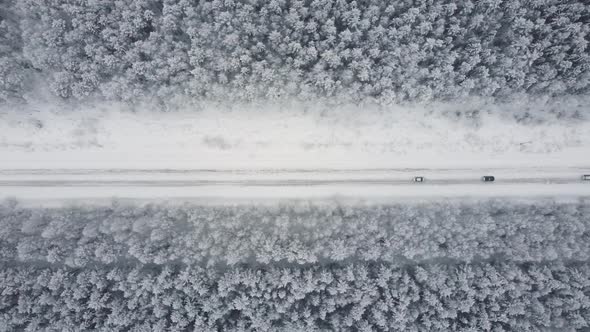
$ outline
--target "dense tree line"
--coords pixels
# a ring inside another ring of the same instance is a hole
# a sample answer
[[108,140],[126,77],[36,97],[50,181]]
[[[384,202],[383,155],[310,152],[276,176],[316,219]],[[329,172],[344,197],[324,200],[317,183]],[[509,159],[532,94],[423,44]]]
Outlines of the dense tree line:
[[364,1],[334,0],[224,0],[202,1],[178,0],[76,0],[8,0],[0,5],[0,99],[22,97],[31,87],[31,83],[50,86],[54,94],[60,97],[82,99],[93,97],[128,100],[154,96],[166,99],[177,95],[213,99],[251,99],[296,96],[303,98],[329,96],[355,101],[374,96],[384,102],[411,100],[452,99],[473,95],[503,98],[513,94],[543,95],[586,94],[590,83],[589,56],[590,6],[581,0],[460,0],[397,1],[371,0]]
[[8,100],[21,98],[24,91],[24,83],[26,72],[29,71],[28,64],[24,59],[22,46],[22,35],[19,26],[19,21],[18,16],[13,9],[14,3],[12,0],[0,1],[0,102]]
[[545,200],[514,202],[501,200],[449,201],[371,205],[312,204],[298,201],[279,205],[126,205],[115,202],[110,206],[20,207],[16,200],[0,204],[0,331],[27,330],[84,331],[88,330],[171,331],[304,331],[327,330],[376,331],[538,331],[553,327],[558,330],[587,329],[590,321],[590,206],[586,201],[560,202]]
[[257,269],[237,267],[222,271],[197,267],[103,266],[90,265],[82,269],[56,268],[37,266],[3,266],[0,272],[0,330],[104,331],[308,331],[536,331],[551,327],[561,331],[587,328],[590,320],[590,264],[484,263],[449,265],[434,264],[407,266],[345,263],[341,265]]
[[0,262],[25,262],[83,267],[87,264],[111,264],[124,261],[130,264],[152,264],[163,265],[175,263],[196,264],[202,266],[232,265],[248,263],[257,265],[330,263],[348,261],[399,263],[437,260],[467,262],[497,258],[520,262],[573,260],[586,262],[590,257],[590,205],[584,201],[576,203],[560,203],[541,201],[530,203],[513,203],[501,200],[474,202],[445,201],[421,204],[414,203],[368,206],[350,206],[335,204],[285,204],[281,206],[202,206],[196,205],[174,206],[147,205],[142,207],[121,205],[106,207],[21,208],[10,204],[0,205]]

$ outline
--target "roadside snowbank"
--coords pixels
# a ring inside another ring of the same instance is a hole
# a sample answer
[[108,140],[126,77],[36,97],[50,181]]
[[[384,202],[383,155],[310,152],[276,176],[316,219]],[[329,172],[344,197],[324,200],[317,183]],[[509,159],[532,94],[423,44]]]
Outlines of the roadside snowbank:
[[109,200],[115,197],[134,200],[173,200],[190,201],[194,199],[221,200],[254,202],[270,200],[274,202],[293,199],[334,199],[338,201],[352,201],[360,199],[396,201],[400,199],[435,199],[440,197],[457,198],[480,198],[491,197],[504,198],[539,197],[590,197],[590,184],[585,183],[551,184],[534,183],[536,184],[495,184],[491,185],[475,184],[443,185],[357,185],[353,184],[305,186],[254,186],[232,185],[174,186],[111,186],[107,185],[89,186],[57,186],[53,187],[31,186],[0,186],[0,199],[12,197],[45,206],[44,200],[50,200],[50,205],[60,205],[64,203]]

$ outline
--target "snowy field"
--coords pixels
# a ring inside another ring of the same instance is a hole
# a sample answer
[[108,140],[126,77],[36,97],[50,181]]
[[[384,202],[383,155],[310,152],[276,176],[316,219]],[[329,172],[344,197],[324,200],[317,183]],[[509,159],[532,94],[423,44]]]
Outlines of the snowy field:
[[301,105],[225,107],[208,107],[167,112],[144,111],[132,112],[117,104],[77,109],[29,108],[0,112],[0,143],[1,169],[198,169],[231,170],[258,169],[362,169],[407,168],[454,168],[589,167],[590,160],[581,156],[590,155],[590,121],[558,120],[554,115],[539,116],[539,123],[519,122],[511,117],[511,108],[496,106],[441,105],[396,107],[342,107],[331,109]]

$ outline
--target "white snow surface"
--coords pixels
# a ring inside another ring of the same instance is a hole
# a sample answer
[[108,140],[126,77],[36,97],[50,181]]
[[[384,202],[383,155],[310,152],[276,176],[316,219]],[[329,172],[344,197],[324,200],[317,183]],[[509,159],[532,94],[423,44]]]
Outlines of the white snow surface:
[[[210,169],[221,170],[244,169],[354,169],[421,168],[524,167],[587,167],[590,163],[590,121],[546,120],[539,124],[520,124],[502,112],[483,112],[471,117],[469,105],[434,105],[424,106],[389,107],[361,106],[340,106],[334,109],[296,105],[223,107],[214,105],[170,112],[141,111],[129,112],[121,105],[103,105],[70,109],[41,106],[0,111],[0,169]],[[463,111],[460,117],[452,115],[456,110]]]

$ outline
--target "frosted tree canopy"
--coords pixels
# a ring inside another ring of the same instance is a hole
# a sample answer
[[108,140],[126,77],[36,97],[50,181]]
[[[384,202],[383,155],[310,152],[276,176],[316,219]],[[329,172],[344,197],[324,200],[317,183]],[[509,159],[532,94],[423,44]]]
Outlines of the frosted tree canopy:
[[371,98],[384,102],[435,100],[450,100],[467,96],[504,97],[517,94],[550,96],[587,93],[590,82],[589,56],[590,8],[582,1],[535,0],[483,1],[460,0],[398,1],[371,0],[367,1],[298,0],[246,1],[133,0],[127,1],[101,0],[84,1],[8,0],[0,4],[0,99],[22,98],[40,88],[48,88],[56,97],[79,99],[97,97],[118,100],[145,98],[167,99],[173,96],[228,100],[247,100],[289,97],[332,97],[353,102]]

